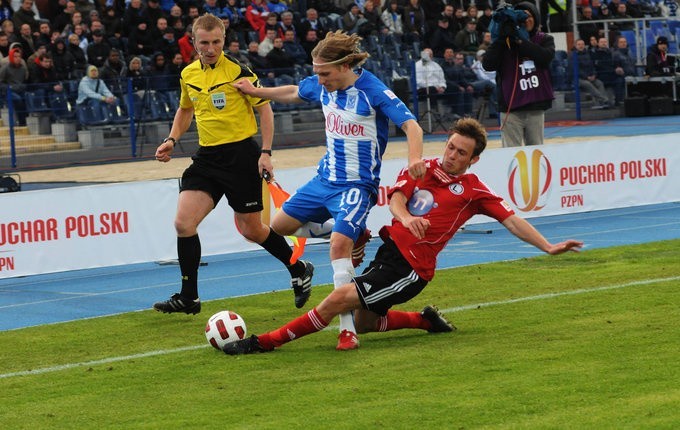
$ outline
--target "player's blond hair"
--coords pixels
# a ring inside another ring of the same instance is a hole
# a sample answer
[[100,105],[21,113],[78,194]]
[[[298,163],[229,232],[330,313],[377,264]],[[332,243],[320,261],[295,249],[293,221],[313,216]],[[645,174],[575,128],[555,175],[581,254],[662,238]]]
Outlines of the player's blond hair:
[[312,50],[311,55],[315,65],[323,65],[328,64],[341,65],[348,64],[352,69],[360,66],[371,56],[361,50],[361,42],[362,38],[356,34],[348,34],[340,30],[327,33],[324,39]]
[[475,141],[475,147],[472,156],[478,156],[483,152],[487,145],[487,134],[482,124],[474,118],[466,117],[458,120],[451,126],[448,133],[448,137],[454,134],[458,134],[466,137],[471,138]]
[[221,33],[224,37],[226,30],[223,21],[219,18],[214,15],[209,13],[206,13],[195,19],[192,25],[192,37],[195,38],[197,29],[201,29],[209,32],[217,28],[221,29]]

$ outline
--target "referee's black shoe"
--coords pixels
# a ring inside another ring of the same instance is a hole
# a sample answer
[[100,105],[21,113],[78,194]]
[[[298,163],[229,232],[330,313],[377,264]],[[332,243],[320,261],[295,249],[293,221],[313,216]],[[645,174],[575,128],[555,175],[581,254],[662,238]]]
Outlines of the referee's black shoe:
[[171,298],[165,301],[157,302],[153,304],[153,308],[159,312],[168,313],[177,313],[181,312],[187,314],[198,314],[201,310],[201,303],[199,299],[194,300],[185,298],[178,293],[171,295]]
[[302,308],[308,300],[311,294],[311,286],[314,269],[314,267],[311,262],[300,260],[300,262],[306,267],[302,275],[291,279],[291,288],[293,289],[295,297],[295,304],[296,308]]
[[450,332],[456,330],[456,327],[447,320],[446,320],[437,307],[431,305],[427,305],[421,312],[423,318],[430,322],[431,328],[427,331],[431,333]]

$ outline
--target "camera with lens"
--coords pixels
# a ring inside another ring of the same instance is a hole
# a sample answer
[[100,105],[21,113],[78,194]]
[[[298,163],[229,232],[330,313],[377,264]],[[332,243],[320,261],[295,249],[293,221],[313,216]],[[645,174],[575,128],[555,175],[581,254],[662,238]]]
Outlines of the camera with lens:
[[489,29],[493,41],[501,39],[509,38],[513,40],[520,39],[528,39],[528,33],[522,24],[526,21],[529,15],[524,10],[518,9],[514,9],[511,5],[501,2],[498,7],[493,13],[491,22]]

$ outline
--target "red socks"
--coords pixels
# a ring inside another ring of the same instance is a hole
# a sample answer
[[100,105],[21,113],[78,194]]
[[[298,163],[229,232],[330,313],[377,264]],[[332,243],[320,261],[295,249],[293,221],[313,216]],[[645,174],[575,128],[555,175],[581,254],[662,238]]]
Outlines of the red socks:
[[430,328],[431,326],[430,322],[423,318],[419,312],[410,312],[389,310],[386,316],[379,318],[377,331],[382,332],[407,328],[414,329],[421,329],[426,330]]
[[298,317],[279,328],[268,333],[257,336],[262,347],[268,350],[271,350],[297,338],[322,330],[329,324],[323,320],[315,308],[307,313]]

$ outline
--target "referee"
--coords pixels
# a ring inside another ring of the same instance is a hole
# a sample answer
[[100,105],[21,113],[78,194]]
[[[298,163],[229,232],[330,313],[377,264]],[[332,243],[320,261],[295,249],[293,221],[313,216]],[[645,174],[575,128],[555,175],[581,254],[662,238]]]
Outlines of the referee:
[[[273,172],[271,153],[274,127],[272,110],[268,100],[244,95],[230,84],[245,77],[259,87],[257,76],[244,65],[224,54],[225,28],[222,20],[210,14],[205,14],[195,20],[193,27],[193,44],[200,58],[182,70],[180,82],[181,93],[179,107],[175,115],[169,136],[158,147],[155,156],[159,162],[169,162],[176,143],[189,127],[195,115],[199,138],[199,149],[192,158],[193,162],[183,173],[177,211],[174,223],[177,235],[177,249],[181,276],[181,292],[172,295],[168,300],[155,303],[153,308],[161,312],[195,314],[201,310],[197,284],[198,270],[201,257],[201,246],[197,229],[202,220],[212,211],[224,195],[234,212],[238,229],[245,238],[260,245],[287,266],[292,278],[291,283],[296,295],[297,308],[304,306],[303,291],[310,286],[314,268],[311,263],[300,260],[291,266],[289,262],[293,252],[285,239],[261,222],[262,200],[262,170]],[[252,137],[258,132],[254,109],[258,112],[261,124],[262,149]]]

